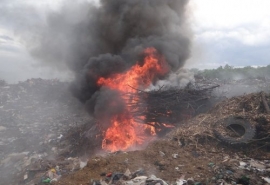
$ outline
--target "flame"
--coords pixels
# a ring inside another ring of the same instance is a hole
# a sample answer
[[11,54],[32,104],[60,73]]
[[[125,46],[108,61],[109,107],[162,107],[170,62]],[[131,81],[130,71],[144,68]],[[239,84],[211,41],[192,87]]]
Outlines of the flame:
[[[119,94],[128,93],[138,93],[137,89],[144,89],[148,87],[158,76],[168,74],[169,68],[163,56],[158,53],[155,48],[146,48],[144,51],[144,60],[141,65],[138,63],[125,72],[120,74],[115,74],[107,78],[102,77],[97,80],[97,85],[100,86],[106,86],[106,87],[119,92]],[[152,135],[155,135],[155,128],[149,125],[138,123],[132,116],[130,108],[126,106],[124,111],[121,113],[113,116],[110,120],[110,127],[106,130],[104,134],[104,138],[102,144],[102,148],[110,151],[125,150],[131,147],[131,146],[143,144],[145,140],[149,137],[149,134],[146,134],[146,130],[149,130]],[[137,99],[126,99],[122,98],[126,105],[131,102],[136,103]]]

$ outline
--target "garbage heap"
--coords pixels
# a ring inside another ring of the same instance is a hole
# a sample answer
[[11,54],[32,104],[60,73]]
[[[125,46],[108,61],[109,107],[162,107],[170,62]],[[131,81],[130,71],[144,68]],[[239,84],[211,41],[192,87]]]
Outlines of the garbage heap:
[[[68,153],[73,146],[68,141],[64,139],[68,130],[81,125],[88,124],[92,119],[84,109],[83,105],[75,98],[71,95],[68,82],[62,82],[56,79],[49,80],[39,79],[29,79],[29,80],[13,84],[8,84],[4,81],[0,79],[0,174],[1,184],[16,184],[19,182],[33,184],[32,181],[38,175],[38,182],[40,177],[49,169],[54,168],[58,165],[64,174],[73,170],[73,165],[78,166],[71,159],[67,160],[70,156],[58,160],[59,153]],[[59,162],[64,160],[65,164]]]
[[[149,179],[153,173],[161,181],[152,181],[154,185],[163,183],[172,184],[187,184],[228,185],[240,184],[245,185],[263,184],[270,183],[270,172],[269,131],[270,117],[266,107],[270,105],[270,95],[262,92],[236,97],[222,101],[207,113],[198,115],[169,133],[164,138],[153,142],[144,149],[139,151],[135,151],[117,152],[93,156],[89,160],[86,166],[82,169],[72,174],[63,177],[56,184],[62,185],[70,183],[75,184],[144,184],[152,183],[146,179]],[[135,171],[143,168],[146,174],[142,177],[145,181],[136,183],[138,179],[130,178],[113,181],[112,176],[120,172],[124,174],[127,169],[131,171]],[[111,173],[112,177],[106,177]],[[95,181],[101,179],[101,181]]]

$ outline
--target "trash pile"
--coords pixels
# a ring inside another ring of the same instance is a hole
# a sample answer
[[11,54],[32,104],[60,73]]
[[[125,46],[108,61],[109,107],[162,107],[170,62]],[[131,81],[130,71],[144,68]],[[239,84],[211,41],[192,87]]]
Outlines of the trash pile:
[[[56,80],[30,79],[16,84],[7,84],[3,81],[0,81],[0,175],[1,183],[6,184],[17,184],[14,182],[27,182],[34,178],[36,174],[41,173],[51,168],[49,164],[52,159],[56,160],[57,156],[63,153],[67,153],[73,148],[69,141],[73,138],[66,139],[68,130],[72,129],[84,124],[88,124],[92,119],[84,110],[83,105],[76,99],[72,96],[69,90],[69,83]],[[38,161],[41,163],[39,167],[32,168]],[[28,175],[26,175],[26,169],[34,170]],[[60,168],[68,171],[72,170],[68,167]],[[72,156],[68,156],[58,161],[64,160]]]
[[[268,182],[270,175],[270,160],[257,159],[249,158],[238,149],[233,150],[228,147],[224,147],[220,145],[216,146],[212,144],[202,144],[198,143],[196,147],[191,143],[184,146],[179,146],[178,141],[160,140],[153,143],[144,150],[140,151],[120,152],[111,153],[104,156],[97,156],[90,158],[85,168],[67,176],[64,176],[54,184],[64,185],[69,183],[74,184],[106,185],[107,184],[126,184],[131,185],[136,184],[167,184],[200,185],[233,185],[240,184],[244,185],[263,184]],[[131,174],[130,171],[136,171]]]
[[[55,80],[32,79],[16,84],[0,83],[0,178],[2,184],[89,184],[93,185],[120,184],[130,185],[137,184],[165,185],[170,184],[197,184],[220,185],[239,184],[248,185],[269,183],[270,171],[270,131],[270,116],[269,112],[270,96],[266,93],[255,93],[227,99],[219,103],[208,112],[197,116],[181,124],[163,138],[155,141],[137,151],[120,151],[112,153],[104,153],[98,150],[101,145],[95,139],[98,128],[95,122],[85,111],[83,106],[69,92],[68,88],[69,84]],[[133,172],[129,174],[127,169]]]
[[[76,184],[94,184],[88,182],[92,179],[100,179],[100,174],[104,172],[124,172],[127,168],[133,171],[141,168],[148,172],[145,179],[149,178],[153,174],[161,179],[168,184],[186,184],[231,185],[239,184],[246,185],[262,184],[269,183],[270,173],[270,149],[269,145],[270,137],[269,133],[270,127],[270,116],[267,112],[267,105],[270,106],[270,98],[269,94],[261,92],[227,99],[218,104],[206,114],[201,114],[191,119],[166,135],[165,138],[154,141],[143,150],[139,151],[118,152],[94,156],[89,159],[87,166],[83,169],[75,173],[68,176],[63,176],[56,184],[64,185],[70,182]],[[131,184],[135,183],[129,178],[127,182]],[[117,182],[114,184],[123,184],[127,181]],[[142,184],[148,184],[145,180]],[[104,181],[108,184],[111,181]]]
[[[260,183],[257,181],[254,182],[249,176],[256,175],[261,177],[261,182],[270,183],[270,177],[264,177],[270,174],[270,161],[265,161],[263,162],[248,158],[241,159],[237,156],[235,160],[231,160],[227,155],[221,163],[228,163],[225,165],[216,165],[213,163],[209,163],[208,165],[210,169],[214,174],[212,178],[208,180],[207,184],[230,185],[242,184],[243,185],[255,184]],[[195,182],[194,178],[185,179],[185,176],[183,175],[174,182],[167,182],[162,179],[158,178],[154,175],[147,175],[143,169],[136,170],[133,174],[128,168],[124,173],[115,172],[113,173],[100,173],[101,179],[99,180],[90,179],[89,185],[109,185],[113,184],[124,185],[166,185],[170,184],[181,185],[202,185],[205,183],[199,182]]]
[[257,160],[250,158],[244,157],[246,158],[241,158],[237,155],[232,158],[226,155],[223,160],[222,163],[216,165],[213,163],[209,163],[209,165],[214,174],[212,178],[211,177],[211,182],[214,182],[220,184],[240,184],[245,185],[260,184],[269,183],[270,177],[269,179],[270,171],[270,160]]
[[85,167],[87,163],[87,159],[83,160],[77,157],[75,158],[70,157],[65,159],[51,160],[45,159],[47,160],[38,159],[34,159],[32,158],[31,164],[24,169],[24,173],[21,173],[21,179],[20,183],[23,184],[33,184],[37,183],[44,184],[48,183],[57,182],[62,176],[63,175],[67,175],[71,173],[79,170]]
[[132,174],[128,168],[124,173],[117,172],[111,173],[102,173],[100,174],[101,178],[101,180],[95,180],[91,179],[90,182],[93,185],[108,185],[112,184],[135,185],[144,185],[142,184],[149,185],[157,185],[155,184],[164,185],[168,185],[165,181],[161,179],[156,177],[155,175],[150,175],[149,178],[143,169],[141,169],[137,170],[133,173]]

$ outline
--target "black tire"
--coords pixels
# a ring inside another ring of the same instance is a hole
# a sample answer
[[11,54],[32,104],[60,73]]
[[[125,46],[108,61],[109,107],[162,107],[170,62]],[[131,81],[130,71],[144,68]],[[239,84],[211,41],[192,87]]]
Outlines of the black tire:
[[[256,130],[249,121],[241,117],[237,117],[231,116],[230,117],[223,119],[219,121],[215,124],[214,133],[218,139],[225,143],[232,145],[245,144],[249,143],[254,137],[256,133]],[[239,135],[235,137],[231,136],[227,133],[222,132],[221,130],[226,130],[226,129],[231,131],[233,133],[234,131],[234,134],[239,134]],[[233,128],[232,127],[236,128],[236,132]]]

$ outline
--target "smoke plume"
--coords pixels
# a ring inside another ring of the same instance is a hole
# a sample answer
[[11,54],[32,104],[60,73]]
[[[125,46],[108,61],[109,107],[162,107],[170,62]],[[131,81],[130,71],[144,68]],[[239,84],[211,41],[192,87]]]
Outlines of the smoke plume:
[[[190,41],[191,35],[187,20],[187,8],[188,0],[101,0],[98,5],[91,5],[85,2],[76,4],[69,2],[65,4],[60,12],[54,13],[48,17],[46,26],[36,39],[36,46],[31,48],[31,53],[47,62],[56,63],[60,66],[64,63],[74,72],[76,78],[71,88],[73,94],[77,97],[89,107],[89,111],[95,116],[103,116],[100,112],[109,105],[108,101],[108,96],[115,97],[115,92],[108,93],[108,89],[101,88],[96,85],[97,79],[101,77],[108,77],[113,74],[123,72],[141,60],[143,50],[148,47],[154,47],[158,52],[164,56],[172,71],[176,71],[183,66],[190,53]],[[121,103],[115,108],[121,110]]]

